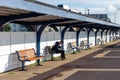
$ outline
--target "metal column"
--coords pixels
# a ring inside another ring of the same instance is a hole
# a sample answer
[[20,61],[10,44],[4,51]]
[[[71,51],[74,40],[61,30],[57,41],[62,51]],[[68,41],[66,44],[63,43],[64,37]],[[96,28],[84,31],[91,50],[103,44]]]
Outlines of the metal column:
[[95,47],[97,44],[97,33],[99,30],[100,29],[96,29],[95,34]]
[[[47,25],[41,25],[37,30],[37,56],[40,56],[40,41],[41,43],[40,39],[41,41],[41,36],[43,31]],[[40,65],[40,60],[37,60],[37,62],[38,64],[36,65]]]
[[86,29],[87,31],[87,48],[90,48],[89,43],[89,37],[91,29],[92,28],[88,28]]
[[79,45],[79,38],[80,32],[82,28],[80,28],[76,33],[76,42],[77,48]]

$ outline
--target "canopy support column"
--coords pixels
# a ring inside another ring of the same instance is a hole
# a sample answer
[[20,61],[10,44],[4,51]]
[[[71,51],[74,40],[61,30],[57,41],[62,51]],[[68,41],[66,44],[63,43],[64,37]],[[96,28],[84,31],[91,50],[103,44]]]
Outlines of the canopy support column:
[[[64,41],[65,32],[66,32],[68,28],[73,27],[71,26],[65,26],[65,27],[61,32],[61,41],[65,42]],[[63,48],[64,50],[64,45]],[[64,44],[64,43],[63,42],[63,44]]]
[[105,34],[106,36],[105,43],[107,43],[107,42],[108,38],[107,40],[108,36],[107,38],[108,34],[107,36],[109,30],[106,30]]
[[95,47],[97,44],[97,34],[99,30],[100,29],[96,29],[95,34]]
[[[41,25],[41,26],[37,28],[37,46],[36,44],[37,48],[37,56],[40,56],[40,48],[41,36],[43,31],[48,24],[44,24],[46,25]],[[40,65],[40,60],[37,60],[37,61],[38,64],[36,65]]]
[[103,34],[104,30],[102,30],[101,33],[101,45],[103,42]]
[[109,42],[111,42],[111,34],[112,30],[110,30],[109,35]]
[[80,32],[82,28],[83,27],[79,28],[79,29],[76,33],[76,44],[78,48],[79,45],[79,38]]
[[87,32],[87,48],[90,48],[89,43],[89,37],[91,29],[92,28],[86,28]]

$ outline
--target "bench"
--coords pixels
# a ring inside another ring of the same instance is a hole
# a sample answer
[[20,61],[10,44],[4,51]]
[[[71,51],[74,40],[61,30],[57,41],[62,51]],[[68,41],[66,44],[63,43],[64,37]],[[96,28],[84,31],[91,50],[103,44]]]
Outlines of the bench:
[[81,41],[80,44],[80,49],[83,50],[85,45],[84,46],[84,41]]
[[92,45],[91,41],[88,45],[87,40],[84,40],[80,42],[80,46],[82,49],[86,49],[85,50],[90,48],[90,45]]
[[37,60],[38,64],[39,65],[40,65],[39,62],[40,59],[44,58],[44,56],[36,56],[36,54],[34,48],[30,48],[32,49],[28,49],[16,51],[16,52],[18,56],[18,60],[21,61],[22,65],[22,70],[26,70],[23,68],[25,67],[25,63],[26,61],[30,61]]
[[71,49],[72,49],[72,53],[75,53],[75,51],[80,51],[80,48],[76,46],[76,42],[69,42],[67,48],[68,46],[68,50]]
[[51,55],[51,59],[53,62],[53,55],[56,54],[60,54],[55,52],[57,51],[52,50],[52,46],[45,46],[44,50],[45,54],[50,54]]

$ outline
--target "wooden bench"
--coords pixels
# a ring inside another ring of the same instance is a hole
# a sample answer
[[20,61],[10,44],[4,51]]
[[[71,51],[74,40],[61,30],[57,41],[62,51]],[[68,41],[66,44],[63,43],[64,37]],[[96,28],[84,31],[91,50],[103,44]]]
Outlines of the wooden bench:
[[75,51],[80,51],[80,48],[76,46],[76,42],[69,42],[68,44],[68,48],[71,48],[72,49],[72,53],[76,52],[74,51],[77,50]]
[[39,63],[36,65],[40,65],[39,62],[40,59],[44,58],[44,56],[36,56],[36,54],[34,48],[30,48],[32,49],[28,49],[16,51],[16,52],[18,56],[18,61],[19,59],[22,63],[22,70],[26,70],[24,69],[25,65],[25,62],[28,61],[39,60],[37,62]]
[[54,56],[52,55],[56,54],[60,54],[61,53],[56,53],[56,51],[52,50],[52,46],[45,46],[44,50],[45,54],[50,54],[51,55],[51,59],[52,61]]

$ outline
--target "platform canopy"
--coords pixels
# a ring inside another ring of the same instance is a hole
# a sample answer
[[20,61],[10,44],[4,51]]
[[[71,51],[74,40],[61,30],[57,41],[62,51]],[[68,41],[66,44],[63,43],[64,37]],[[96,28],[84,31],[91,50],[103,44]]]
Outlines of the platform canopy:
[[113,23],[105,21],[104,21],[90,17],[87,16],[79,13],[72,12],[68,10],[62,9],[52,5],[47,4],[33,0],[0,0],[0,17],[1,17],[0,21],[3,20],[4,20],[3,22],[7,21],[10,22],[21,23],[25,24],[23,23],[34,24],[52,24],[57,25],[74,24],[88,24],[103,25],[107,27],[109,26],[110,27],[115,27],[119,28],[120,26],[120,25]]

